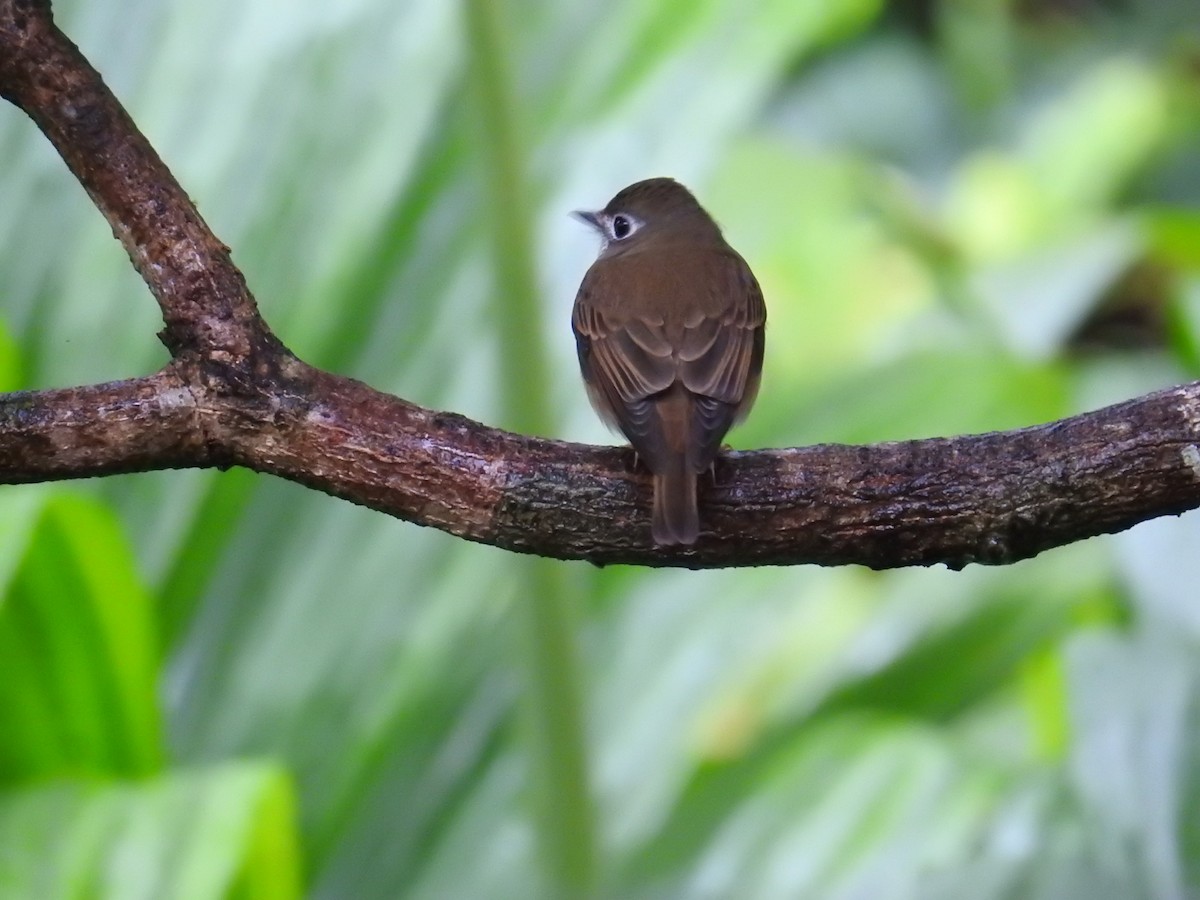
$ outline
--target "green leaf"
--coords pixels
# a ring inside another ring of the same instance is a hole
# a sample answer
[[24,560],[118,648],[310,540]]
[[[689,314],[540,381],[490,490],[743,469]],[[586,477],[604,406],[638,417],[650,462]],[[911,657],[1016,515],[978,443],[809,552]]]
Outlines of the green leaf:
[[[1003,430],[1051,421],[1071,412],[1066,369],[1057,364],[1028,364],[997,352],[926,352],[871,369],[861,369],[807,398],[765,396],[759,401],[768,408],[763,423],[753,417],[742,431],[753,433],[774,421],[790,426],[785,434],[750,436],[750,444],[782,441],[789,445],[820,442],[869,443],[884,440],[905,440]],[[786,417],[779,408],[774,404],[788,404]]]
[[1144,214],[1150,250],[1157,261],[1165,265],[1195,272],[1200,271],[1200,212],[1190,208],[1174,206],[1161,206],[1148,208]]
[[44,494],[35,507],[6,494],[2,501],[28,525],[28,536],[19,565],[9,565],[4,604],[0,608],[0,734],[0,781],[11,783],[58,774],[133,775],[155,772],[162,763],[162,736],[157,694],[158,653],[151,602],[137,575],[130,549],[112,513],[99,502],[67,493]]
[[66,781],[0,793],[0,895],[7,897],[69,898],[86,897],[101,900],[150,900],[241,898],[247,900],[285,900],[302,895],[294,799],[289,777],[276,766],[257,763],[234,763],[203,770],[185,770],[147,781],[102,783]]
[[0,391],[15,391],[21,386],[23,375],[23,369],[21,353],[19,345],[2,321],[0,321]]
[[1200,874],[1193,857],[1199,818],[1196,808],[1195,746],[1200,730],[1200,672],[1193,641],[1181,640],[1182,632],[1161,633],[1153,626],[1136,628],[1128,635],[1106,632],[1080,634],[1067,646],[1067,672],[1072,685],[1071,721],[1078,737],[1072,745],[1070,775],[1095,844],[1119,849],[1107,864],[1126,873],[1125,879],[1142,888],[1137,893],[1147,897],[1191,897],[1200,885]]

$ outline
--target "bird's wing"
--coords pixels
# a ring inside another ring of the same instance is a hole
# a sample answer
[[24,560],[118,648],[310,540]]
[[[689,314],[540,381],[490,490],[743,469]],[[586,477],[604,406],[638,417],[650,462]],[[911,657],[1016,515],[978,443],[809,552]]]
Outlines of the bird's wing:
[[636,447],[650,435],[652,404],[648,398],[668,388],[677,377],[670,347],[660,327],[637,319],[615,322],[593,305],[589,283],[585,278],[573,311],[572,325],[576,338],[578,357],[592,404],[608,423],[619,428]]
[[[680,375],[689,391],[727,403],[742,404],[753,379],[761,369],[766,313],[761,291],[749,268],[736,256],[737,266],[730,266],[728,258],[718,257],[722,264],[713,266],[708,288],[719,295],[685,318],[678,353]],[[728,297],[736,298],[736,302],[727,302]]]
[[608,316],[595,303],[594,267],[585,278],[575,302],[572,319],[579,359],[592,404],[606,421],[620,429],[652,466],[655,457],[682,438],[668,436],[655,410],[656,397],[679,380],[691,399],[690,436],[686,441],[688,468],[697,473],[709,467],[727,430],[749,409],[757,389],[762,360],[765,307],[760,289],[746,264],[734,253],[735,266],[726,255],[716,256],[707,288],[713,294],[697,299],[681,321],[668,322],[665,315],[643,308],[629,315],[627,304]]
[[749,268],[737,257],[738,266],[717,265],[708,283],[711,290],[724,292],[724,297],[738,298],[734,303],[716,301],[704,305],[713,312],[695,312],[685,319],[678,352],[679,373],[685,387],[695,397],[690,464],[698,471],[707,467],[718,452],[721,441],[731,426],[746,415],[757,394],[764,349],[766,311],[761,291]]

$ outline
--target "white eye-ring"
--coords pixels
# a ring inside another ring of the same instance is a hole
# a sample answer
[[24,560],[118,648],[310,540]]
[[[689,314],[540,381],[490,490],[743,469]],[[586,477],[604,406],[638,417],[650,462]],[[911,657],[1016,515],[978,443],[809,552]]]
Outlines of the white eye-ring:
[[607,222],[609,235],[612,240],[619,241],[626,239],[637,231],[643,225],[639,220],[625,213],[617,213],[610,217]]

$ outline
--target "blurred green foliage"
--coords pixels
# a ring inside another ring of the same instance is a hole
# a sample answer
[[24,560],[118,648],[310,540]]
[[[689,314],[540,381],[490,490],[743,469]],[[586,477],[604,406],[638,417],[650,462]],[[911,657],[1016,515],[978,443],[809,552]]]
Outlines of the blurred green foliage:
[[[1054,551],[1006,569],[650,571],[526,560],[401,523],[282,482],[237,471],[163,473],[0,490],[0,897],[524,898],[533,895],[638,898],[1174,898],[1200,894],[1200,602],[1200,520],[1192,514]],[[303,358],[429,406],[576,440],[611,441],[585,404],[567,321],[575,287],[596,248],[566,212],[599,205],[632,180],[669,173],[692,185],[760,277],[771,310],[764,390],[737,446],[892,440],[1031,425],[1192,377],[1200,370],[1200,11],[1193,0],[859,0],[534,2],[126,3],[59,0],[55,15],[111,85],[234,254],[279,336]],[[44,387],[127,377],[162,365],[156,309],[103,221],[30,122],[11,108],[0,112],[0,389]]]

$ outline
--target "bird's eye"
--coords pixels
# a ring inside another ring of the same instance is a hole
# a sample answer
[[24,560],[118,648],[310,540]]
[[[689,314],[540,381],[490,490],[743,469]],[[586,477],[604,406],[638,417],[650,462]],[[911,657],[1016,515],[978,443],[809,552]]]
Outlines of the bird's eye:
[[621,240],[629,236],[634,229],[633,224],[629,217],[619,214],[612,217],[611,228],[614,239]]

